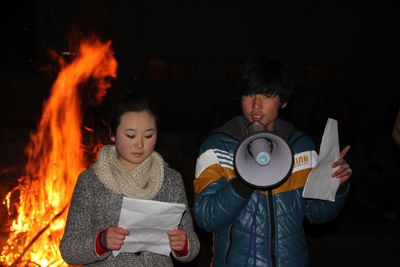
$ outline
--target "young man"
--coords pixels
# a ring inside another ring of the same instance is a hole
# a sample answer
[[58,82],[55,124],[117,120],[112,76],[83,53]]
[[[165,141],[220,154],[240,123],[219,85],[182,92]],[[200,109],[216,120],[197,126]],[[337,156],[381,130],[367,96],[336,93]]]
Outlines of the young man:
[[[302,193],[308,175],[316,163],[317,154],[312,140],[289,123],[278,118],[279,110],[286,107],[291,89],[291,84],[286,66],[280,60],[264,57],[256,57],[248,60],[245,65],[239,88],[243,115],[233,118],[216,130],[202,143],[197,161],[194,185],[195,196],[194,213],[198,226],[204,230],[213,233],[213,252],[212,265],[217,267],[232,266],[307,266],[309,262],[303,226],[303,221],[305,217],[312,223],[323,223],[337,216],[345,201],[349,188],[347,182],[351,175],[351,169],[343,158],[350,146],[342,150],[339,160],[331,164],[333,168],[340,166],[332,175],[332,179],[340,179],[340,186],[334,202],[303,198]],[[276,187],[265,190],[258,190],[236,177],[233,160],[235,150],[239,143],[246,135],[246,126],[255,121],[261,122],[267,131],[274,132],[288,142],[294,155],[295,163],[288,179]],[[309,160],[297,163],[300,157]]]

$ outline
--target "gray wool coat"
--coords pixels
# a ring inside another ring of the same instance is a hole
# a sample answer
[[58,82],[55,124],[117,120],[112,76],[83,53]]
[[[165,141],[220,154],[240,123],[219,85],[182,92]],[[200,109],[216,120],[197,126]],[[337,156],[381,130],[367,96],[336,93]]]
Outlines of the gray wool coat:
[[104,229],[112,225],[118,225],[119,217],[123,196],[113,192],[105,187],[98,179],[94,172],[92,167],[80,174],[74,189],[71,201],[64,233],[59,247],[63,260],[71,265],[98,266],[105,266],[110,267],[114,266],[155,267],[160,266],[164,267],[173,266],[173,262],[171,256],[175,257],[178,261],[185,262],[191,261],[198,255],[200,245],[199,240],[194,230],[192,219],[188,205],[184,184],[180,173],[170,168],[166,163],[164,169],[165,177],[160,191],[152,200],[175,203],[181,203],[185,204],[187,208],[183,215],[179,228],[184,229],[187,233],[189,244],[189,254],[183,257],[178,257],[172,253],[168,256],[158,254],[144,251],[140,253],[121,253],[115,258],[110,251],[99,257],[95,251],[95,238],[100,229]]

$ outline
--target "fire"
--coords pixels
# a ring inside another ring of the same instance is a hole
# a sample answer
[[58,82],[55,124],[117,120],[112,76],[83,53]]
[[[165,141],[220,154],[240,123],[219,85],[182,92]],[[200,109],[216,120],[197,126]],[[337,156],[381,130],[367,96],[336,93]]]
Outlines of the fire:
[[30,143],[26,149],[27,156],[26,175],[19,178],[17,187],[8,193],[2,202],[7,206],[9,217],[14,218],[10,227],[10,234],[0,256],[0,264],[7,266],[68,266],[61,258],[58,246],[64,229],[69,203],[77,177],[89,164],[84,155],[85,148],[81,132],[82,125],[81,108],[81,101],[78,87],[90,78],[97,81],[95,100],[101,102],[109,86],[107,78],[116,78],[117,63],[111,49],[111,42],[103,43],[93,36],[81,42],[79,53],[70,64],[63,63],[57,78],[52,87],[50,96],[44,104],[42,116],[37,129],[30,137]]

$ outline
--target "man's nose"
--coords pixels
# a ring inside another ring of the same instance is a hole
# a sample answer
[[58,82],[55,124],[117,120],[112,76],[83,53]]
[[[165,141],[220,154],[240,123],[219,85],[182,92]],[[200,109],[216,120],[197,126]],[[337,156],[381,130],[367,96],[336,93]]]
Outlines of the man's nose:
[[256,95],[253,100],[253,104],[252,102],[253,108],[260,108],[262,107],[262,103],[260,97]]

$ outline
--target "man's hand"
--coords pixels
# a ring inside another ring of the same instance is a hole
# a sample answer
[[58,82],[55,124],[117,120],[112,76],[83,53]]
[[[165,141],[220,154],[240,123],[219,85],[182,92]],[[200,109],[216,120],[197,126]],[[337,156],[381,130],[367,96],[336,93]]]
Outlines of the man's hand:
[[350,148],[350,145],[348,145],[340,152],[340,156],[339,159],[332,164],[332,168],[339,166],[339,167],[336,171],[331,174],[332,177],[335,177],[339,179],[341,184],[346,183],[344,182],[348,181],[351,176],[352,172],[352,170],[349,165],[344,159],[345,156],[348,152]]

